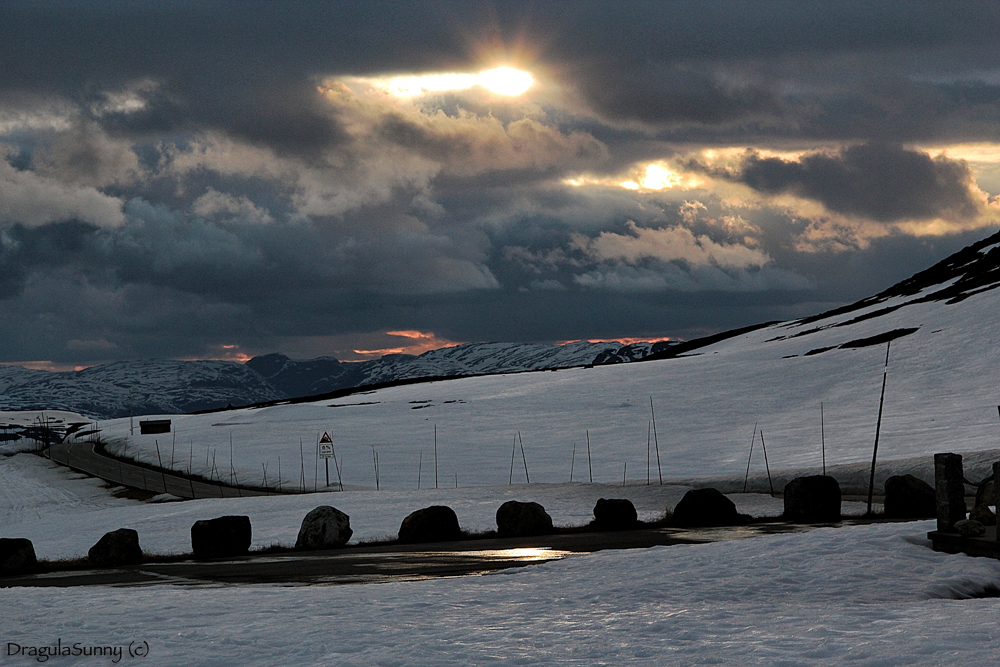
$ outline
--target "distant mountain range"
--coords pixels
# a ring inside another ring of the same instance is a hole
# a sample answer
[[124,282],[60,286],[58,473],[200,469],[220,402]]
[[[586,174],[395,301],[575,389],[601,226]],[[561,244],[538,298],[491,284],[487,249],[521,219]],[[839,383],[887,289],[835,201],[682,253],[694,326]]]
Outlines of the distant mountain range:
[[626,363],[661,353],[677,343],[670,341],[626,345],[581,341],[560,346],[528,343],[471,343],[430,351],[420,355],[394,354],[364,362],[343,362],[331,357],[297,361],[279,353],[257,356],[246,362],[153,360],[123,361],[72,372],[52,372],[0,365],[0,410],[60,409],[81,413],[100,419],[137,415],[183,413],[312,396],[350,388],[427,377],[453,377],[542,370],[594,364]]

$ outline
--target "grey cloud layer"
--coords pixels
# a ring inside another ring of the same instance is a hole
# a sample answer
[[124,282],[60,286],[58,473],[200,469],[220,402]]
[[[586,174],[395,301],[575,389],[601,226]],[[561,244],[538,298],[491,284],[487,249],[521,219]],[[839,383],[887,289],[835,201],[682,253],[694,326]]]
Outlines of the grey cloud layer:
[[[820,202],[830,211],[877,223],[936,218],[974,222],[984,213],[968,165],[900,147],[917,141],[1000,141],[1000,10],[992,3],[673,2],[669,3],[391,2],[130,3],[8,2],[0,7],[0,337],[9,342],[0,359],[92,360],[122,356],[197,356],[228,342],[262,353],[281,338],[420,327],[453,339],[563,339],[620,335],[684,335],[809,311],[809,306],[863,296],[922,267],[925,256],[902,253],[887,275],[878,257],[912,242],[898,234],[854,248],[852,272],[838,273],[830,254],[796,249],[813,222],[767,205],[767,196],[789,194]],[[614,185],[634,162],[665,159],[717,146],[812,148],[820,140],[828,150],[793,161],[749,156],[734,170],[701,172],[748,186],[764,197],[749,204],[710,190],[636,192]],[[484,69],[495,46],[538,75],[537,93],[507,101],[472,90],[407,101],[377,95],[353,81],[386,73]],[[943,256],[967,235],[924,241]],[[570,186],[566,180],[583,175],[605,178],[601,185]]]
[[866,144],[848,147],[834,154],[812,154],[795,161],[749,155],[734,178],[762,193],[771,194],[791,193],[821,202],[832,211],[884,222],[911,219],[942,218],[952,220],[963,220],[977,217],[980,206],[971,192],[974,181],[970,170],[966,163],[941,157],[933,158],[924,153],[909,151],[896,146]]

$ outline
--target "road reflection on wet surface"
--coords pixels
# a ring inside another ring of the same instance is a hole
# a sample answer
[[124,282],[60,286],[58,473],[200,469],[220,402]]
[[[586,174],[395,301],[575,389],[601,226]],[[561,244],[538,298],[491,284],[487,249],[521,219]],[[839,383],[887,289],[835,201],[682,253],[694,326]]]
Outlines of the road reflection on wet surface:
[[763,535],[802,532],[821,527],[844,525],[858,521],[846,521],[839,524],[815,524],[809,525],[769,522],[738,526],[699,528],[656,528],[611,532],[567,532],[539,537],[506,539],[490,538],[438,544],[410,545],[358,545],[335,550],[290,552],[211,560],[180,560],[104,569],[78,569],[0,578],[0,587],[19,586],[52,586],[61,587],[91,585],[140,586],[169,584],[188,586],[219,586],[245,584],[309,585],[334,585],[424,580],[434,578],[480,575],[504,569],[554,561],[578,554],[610,549],[627,549],[745,539]]

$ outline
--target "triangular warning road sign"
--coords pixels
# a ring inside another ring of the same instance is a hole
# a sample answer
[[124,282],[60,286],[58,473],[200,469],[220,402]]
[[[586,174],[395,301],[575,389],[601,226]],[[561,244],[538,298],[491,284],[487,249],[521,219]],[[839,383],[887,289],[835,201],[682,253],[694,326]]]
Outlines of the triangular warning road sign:
[[328,433],[324,432],[320,440],[319,439],[319,444],[332,444],[332,440]]

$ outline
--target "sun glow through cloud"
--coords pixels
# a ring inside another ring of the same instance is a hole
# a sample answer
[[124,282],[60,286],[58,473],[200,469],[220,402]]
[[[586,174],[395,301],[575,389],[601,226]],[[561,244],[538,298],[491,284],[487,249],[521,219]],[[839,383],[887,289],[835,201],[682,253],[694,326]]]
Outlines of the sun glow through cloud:
[[517,96],[527,91],[533,85],[534,80],[530,73],[509,67],[498,67],[475,74],[463,73],[447,73],[421,74],[362,80],[397,97],[414,97],[430,93],[470,89],[476,86],[480,86],[496,94],[507,96]]
[[635,191],[657,191],[673,189],[689,190],[706,187],[709,183],[709,179],[697,174],[680,172],[673,169],[664,162],[655,162],[643,165],[638,165],[624,174],[616,177],[598,177],[586,175],[580,175],[564,180],[565,184],[575,187],[590,185],[613,186]]

